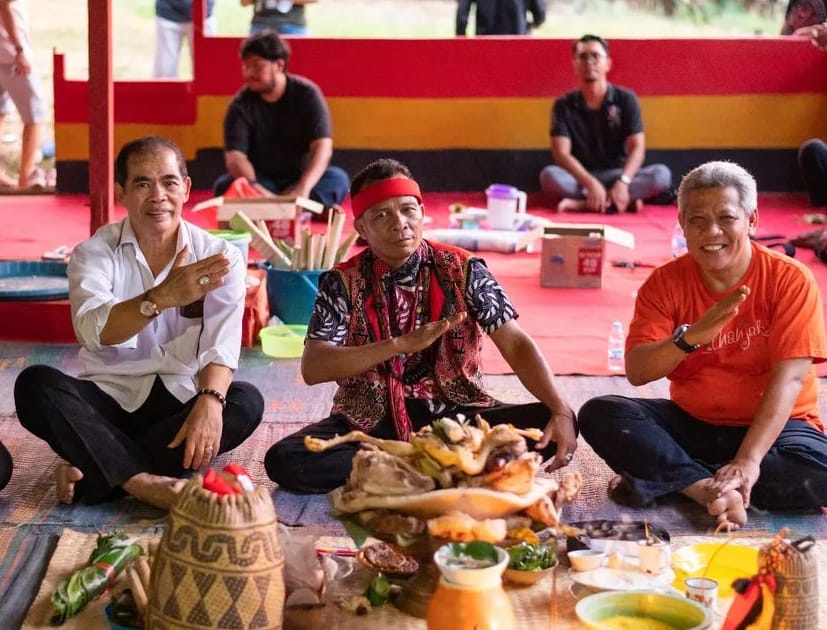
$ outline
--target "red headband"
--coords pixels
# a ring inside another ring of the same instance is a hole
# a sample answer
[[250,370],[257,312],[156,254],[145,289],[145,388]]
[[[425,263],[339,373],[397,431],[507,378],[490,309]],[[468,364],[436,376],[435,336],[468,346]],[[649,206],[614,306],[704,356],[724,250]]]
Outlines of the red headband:
[[422,200],[420,189],[416,181],[405,177],[395,177],[373,183],[363,189],[352,198],[351,205],[355,220],[359,218],[373,205],[394,197],[405,196],[414,196],[421,204]]

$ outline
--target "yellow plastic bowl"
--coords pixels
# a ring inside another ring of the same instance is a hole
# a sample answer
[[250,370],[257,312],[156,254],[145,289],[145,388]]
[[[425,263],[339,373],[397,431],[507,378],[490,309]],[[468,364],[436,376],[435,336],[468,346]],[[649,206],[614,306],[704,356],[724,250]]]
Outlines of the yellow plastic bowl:
[[304,341],[307,331],[307,326],[299,325],[277,325],[263,328],[259,334],[263,352],[269,356],[277,358],[296,358],[302,355],[304,345]]

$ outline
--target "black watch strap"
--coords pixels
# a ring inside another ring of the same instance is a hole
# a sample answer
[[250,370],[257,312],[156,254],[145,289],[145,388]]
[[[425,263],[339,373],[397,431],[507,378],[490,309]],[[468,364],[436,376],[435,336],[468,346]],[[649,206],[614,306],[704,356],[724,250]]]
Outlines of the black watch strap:
[[685,334],[690,327],[689,324],[683,324],[678,326],[673,333],[672,340],[675,345],[682,351],[688,354],[700,349],[700,344],[688,344],[684,338]]

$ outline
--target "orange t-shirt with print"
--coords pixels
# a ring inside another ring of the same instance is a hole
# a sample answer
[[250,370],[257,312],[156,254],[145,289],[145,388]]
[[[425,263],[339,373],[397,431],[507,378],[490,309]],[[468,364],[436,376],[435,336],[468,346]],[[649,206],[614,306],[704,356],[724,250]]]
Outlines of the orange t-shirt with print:
[[[772,364],[786,359],[812,357],[815,364],[827,360],[822,301],[818,287],[810,270],[798,261],[753,242],[753,255],[749,269],[736,286],[747,285],[751,291],[735,318],[724,327],[713,341],[690,354],[669,374],[671,399],[694,417],[713,424],[726,425],[750,425],[770,379]],[[685,255],[656,268],[639,290],[626,344],[626,351],[641,343],[660,341],[671,336],[675,328],[684,323],[693,324],[713,305],[728,294],[711,291],[704,286],[697,264],[691,256]],[[819,430],[825,431],[819,417],[815,365],[809,370],[790,417],[804,419]]]

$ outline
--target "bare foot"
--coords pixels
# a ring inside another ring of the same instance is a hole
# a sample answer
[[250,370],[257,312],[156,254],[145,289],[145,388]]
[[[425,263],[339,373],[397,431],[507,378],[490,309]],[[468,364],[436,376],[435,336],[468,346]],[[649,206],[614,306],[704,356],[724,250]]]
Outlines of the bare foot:
[[75,483],[81,480],[84,475],[78,468],[74,467],[67,463],[60,463],[55,471],[54,475],[56,486],[56,493],[59,501],[66,504],[72,504],[74,499]]
[[586,201],[574,199],[564,198],[557,204],[557,212],[585,212],[587,209]]
[[139,473],[126,481],[122,487],[127,493],[146,503],[165,510],[170,508],[176,501],[181,491],[186,484],[186,480],[172,477],[162,476],[146,473]]
[[706,505],[709,515],[716,516],[719,527],[724,528],[728,531],[736,529],[747,523],[747,515],[741,494],[734,490],[729,490]]

